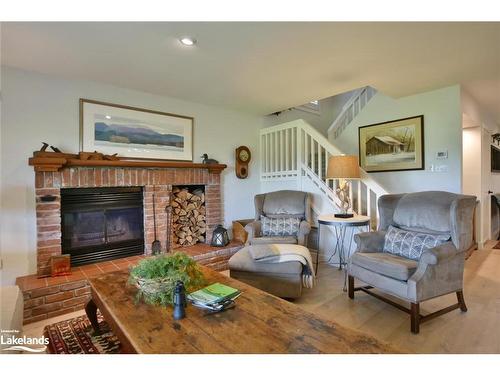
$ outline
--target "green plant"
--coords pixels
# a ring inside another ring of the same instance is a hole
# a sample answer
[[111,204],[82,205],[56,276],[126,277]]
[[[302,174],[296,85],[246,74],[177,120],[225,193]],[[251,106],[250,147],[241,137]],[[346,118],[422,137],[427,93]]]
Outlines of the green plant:
[[173,300],[173,293],[176,282],[180,280],[184,283],[187,292],[193,291],[205,284],[205,280],[195,261],[183,253],[177,252],[170,255],[160,255],[143,259],[131,270],[130,274],[129,283],[134,284],[138,287],[138,292],[136,296],[136,302],[142,300],[149,304],[156,304],[161,305],[172,304]]

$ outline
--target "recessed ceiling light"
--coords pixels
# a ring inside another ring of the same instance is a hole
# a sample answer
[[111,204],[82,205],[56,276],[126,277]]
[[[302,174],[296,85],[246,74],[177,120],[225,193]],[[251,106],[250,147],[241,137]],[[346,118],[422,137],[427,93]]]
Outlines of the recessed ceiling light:
[[195,45],[197,41],[194,38],[190,37],[183,37],[178,40],[184,45],[187,46],[191,46]]
[[111,116],[107,115],[104,117],[107,119],[111,119]]

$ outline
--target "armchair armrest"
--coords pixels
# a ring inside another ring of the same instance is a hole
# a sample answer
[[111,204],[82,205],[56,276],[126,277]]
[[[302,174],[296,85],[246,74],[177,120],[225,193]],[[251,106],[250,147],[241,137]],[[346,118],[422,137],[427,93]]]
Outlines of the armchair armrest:
[[431,265],[435,265],[442,262],[446,261],[448,259],[453,257],[459,253],[453,242],[449,241],[431,249],[424,251],[420,258],[419,262]]
[[311,227],[310,223],[305,220],[303,220],[300,222],[299,229],[299,234],[303,234],[304,235],[309,234]]
[[299,227],[299,230],[297,234],[297,240],[298,244],[303,246],[307,246],[307,237],[310,232],[311,228],[311,226],[309,222],[305,220],[301,220]]
[[247,224],[245,227],[245,230],[248,234],[247,241],[247,245],[253,238],[257,237],[261,237],[261,221],[256,220]]
[[417,269],[407,282],[408,286],[407,296],[410,301],[417,302],[422,301],[459,290],[463,289],[463,274],[465,257],[464,256],[465,252],[458,251],[453,242],[449,241],[431,249],[425,251],[420,258]]
[[363,252],[367,253],[372,252],[382,252],[384,247],[385,237],[386,231],[376,231],[374,232],[367,232],[359,233],[354,236],[354,240],[357,245],[356,252]]

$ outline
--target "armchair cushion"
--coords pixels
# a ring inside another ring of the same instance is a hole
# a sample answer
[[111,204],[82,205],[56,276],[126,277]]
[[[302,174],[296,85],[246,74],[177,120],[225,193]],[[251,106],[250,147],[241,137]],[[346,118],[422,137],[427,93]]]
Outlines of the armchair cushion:
[[366,232],[358,233],[354,235],[354,240],[357,245],[357,252],[382,252],[383,250],[386,231],[376,231],[374,232]]
[[419,260],[425,250],[431,249],[444,243],[450,240],[450,235],[422,233],[421,232],[404,230],[390,225],[387,232],[385,239],[383,252],[389,253],[406,258],[415,260]]
[[375,273],[380,274],[384,276],[403,281],[407,281],[417,269],[418,265],[417,261],[405,258],[395,255],[387,253],[363,253],[355,252],[351,258],[351,263]]
[[308,194],[304,192],[298,191],[283,190],[274,192],[266,193],[262,203],[260,215],[262,214],[268,217],[294,217],[308,220],[308,210],[310,209],[308,199]]
[[457,195],[446,192],[434,191],[425,191],[427,192],[409,193],[401,197],[395,209],[393,217],[394,222],[398,227],[411,228],[424,232],[451,232],[450,213],[450,208],[453,201],[457,199]]
[[289,218],[269,218],[263,215],[261,216],[262,230],[262,236],[296,236],[299,230],[299,226],[301,221],[299,218],[287,217]]

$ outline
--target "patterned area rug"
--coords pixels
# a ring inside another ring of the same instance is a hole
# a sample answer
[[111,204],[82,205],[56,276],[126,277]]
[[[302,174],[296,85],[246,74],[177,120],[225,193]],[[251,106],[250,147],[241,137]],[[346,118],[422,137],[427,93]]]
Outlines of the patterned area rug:
[[53,354],[107,354],[120,353],[120,343],[100,314],[98,314],[98,318],[101,331],[101,335],[93,335],[93,331],[91,324],[86,315],[49,325],[44,328],[44,336],[49,338],[49,344],[47,347],[47,352]]

